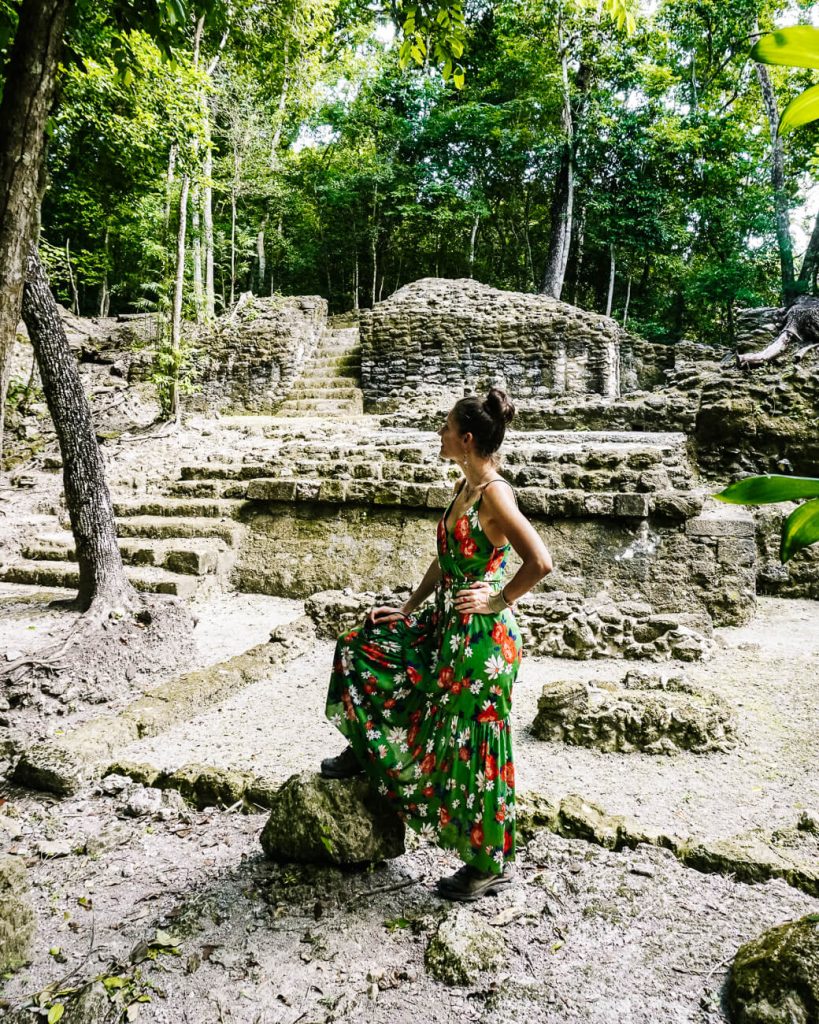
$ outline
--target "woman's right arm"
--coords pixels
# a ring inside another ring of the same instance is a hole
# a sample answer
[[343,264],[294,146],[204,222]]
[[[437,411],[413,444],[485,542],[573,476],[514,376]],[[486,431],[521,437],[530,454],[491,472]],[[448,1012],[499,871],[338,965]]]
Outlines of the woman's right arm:
[[406,614],[412,614],[434,590],[441,577],[441,570],[437,556],[432,561],[423,578],[419,585],[402,607],[400,610]]

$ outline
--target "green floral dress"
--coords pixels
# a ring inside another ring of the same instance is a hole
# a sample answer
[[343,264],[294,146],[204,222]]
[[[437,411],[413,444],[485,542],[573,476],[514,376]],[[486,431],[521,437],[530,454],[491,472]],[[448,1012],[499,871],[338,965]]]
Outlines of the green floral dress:
[[489,581],[494,591],[502,586],[510,545],[494,548],[478,522],[482,494],[448,532],[445,525],[451,504],[438,524],[437,548],[442,577],[432,601],[409,618],[371,627],[361,626],[338,637],[325,714],[345,736],[381,793],[395,802],[397,812],[409,826],[441,846],[456,850],[463,861],[482,871],[499,873],[515,855],[515,798],[510,715],[512,687],[521,659],[521,639],[511,610],[494,615],[460,614],[453,605],[456,592],[476,581]]

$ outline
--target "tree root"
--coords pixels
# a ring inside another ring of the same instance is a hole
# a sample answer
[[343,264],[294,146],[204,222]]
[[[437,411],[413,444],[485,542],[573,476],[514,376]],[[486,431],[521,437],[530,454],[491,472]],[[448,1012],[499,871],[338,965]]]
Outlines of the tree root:
[[[147,625],[151,620],[150,611],[141,607],[141,601],[134,590],[131,595],[126,592],[117,595],[111,594],[100,595],[93,599],[89,607],[85,610],[63,638],[47,644],[28,655],[24,655],[0,668],[0,683],[18,683],[27,676],[36,672],[55,675],[66,668],[65,657],[69,651],[82,641],[88,640],[101,629],[104,621],[123,617],[126,613],[133,613],[137,620]],[[73,599],[51,602],[49,607],[67,610],[81,610],[82,605],[78,597]]]
[[801,361],[805,355],[809,352],[814,349],[819,348],[819,343],[813,343],[803,347],[795,353],[794,358],[795,362]]

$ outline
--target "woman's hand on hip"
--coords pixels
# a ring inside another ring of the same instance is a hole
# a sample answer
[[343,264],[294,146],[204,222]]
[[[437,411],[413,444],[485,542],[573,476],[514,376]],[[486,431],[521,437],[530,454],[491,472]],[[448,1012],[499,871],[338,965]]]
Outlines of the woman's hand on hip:
[[402,619],[406,620],[409,616],[399,608],[392,606],[375,606],[368,613],[365,620],[365,626],[373,626],[388,623]]
[[457,593],[454,599],[455,609],[462,614],[476,614],[483,615],[494,614],[487,603],[492,594],[492,588],[488,582],[479,581],[471,584],[469,588],[461,590]]

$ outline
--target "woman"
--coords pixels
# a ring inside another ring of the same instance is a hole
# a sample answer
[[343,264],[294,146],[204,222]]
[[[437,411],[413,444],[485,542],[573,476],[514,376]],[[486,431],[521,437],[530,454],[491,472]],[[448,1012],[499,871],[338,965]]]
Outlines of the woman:
[[[509,883],[515,852],[514,772],[510,724],[511,691],[521,657],[521,640],[511,606],[552,569],[550,555],[535,530],[518,509],[511,487],[497,472],[496,454],[515,410],[502,390],[492,388],[484,400],[472,395],[457,401],[440,430],[441,458],[456,462],[464,473],[438,526],[436,556],[415,592],[402,607],[373,607],[362,626],[339,637],[325,713],[350,742],[343,754],[322,761],[322,775],[338,778],[366,772],[408,825],[442,846],[456,850],[465,864],[456,874],[438,880],[438,893],[446,898],[472,901]],[[504,587],[504,574],[510,546],[524,563]],[[417,611],[434,591],[434,602]]]

